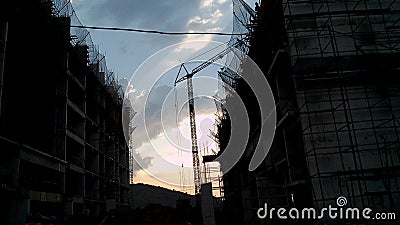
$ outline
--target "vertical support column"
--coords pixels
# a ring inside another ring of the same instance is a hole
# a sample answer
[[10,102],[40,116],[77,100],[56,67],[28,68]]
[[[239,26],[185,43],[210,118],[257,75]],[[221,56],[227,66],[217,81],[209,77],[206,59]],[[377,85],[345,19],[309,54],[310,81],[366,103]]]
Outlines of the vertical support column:
[[2,106],[3,86],[4,69],[6,48],[8,32],[8,22],[1,22],[0,25],[0,116],[1,118]]
[[73,215],[74,209],[73,204],[75,204],[71,201],[72,202],[68,202],[64,203],[64,217],[67,218],[68,218],[68,217]]
[[[25,218],[25,214],[29,213],[29,200],[25,199],[26,200],[22,200],[18,194],[16,193],[15,193],[11,195],[9,207],[6,213],[9,216],[6,216],[6,220],[8,224],[10,224],[23,225],[25,221],[23,221],[19,218]],[[19,187],[19,176],[20,160],[18,159],[13,159],[8,161],[8,168],[10,172],[10,179],[11,177],[10,184],[14,187]]]
[[214,209],[215,211],[214,204],[214,199],[212,193],[212,183],[206,183],[201,186],[201,210],[202,214],[203,222],[204,225],[215,225],[215,220]]
[[25,225],[25,217],[29,212],[30,214],[30,199],[16,199],[12,201],[11,206],[8,211],[8,216],[9,214],[7,221],[10,224],[21,225]]
[[12,186],[17,187],[19,187],[20,164],[20,159],[13,159],[9,161],[9,168],[11,172],[11,177],[12,175],[11,182]]

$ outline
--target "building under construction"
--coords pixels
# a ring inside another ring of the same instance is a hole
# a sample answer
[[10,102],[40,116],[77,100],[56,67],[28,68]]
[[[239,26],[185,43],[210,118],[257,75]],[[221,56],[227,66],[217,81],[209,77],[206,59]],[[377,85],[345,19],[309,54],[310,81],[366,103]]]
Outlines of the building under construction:
[[[257,216],[257,209],[267,203],[271,207],[296,208],[313,207],[318,210],[329,205],[336,206],[337,197],[344,196],[348,201],[347,205],[352,207],[367,208],[382,212],[399,212],[400,200],[400,84],[398,80],[400,64],[400,2],[395,0],[351,0],[336,1],[262,0],[256,15],[247,27],[250,33],[249,55],[261,68],[270,84],[275,98],[277,114],[277,126],[273,145],[262,165],[253,172],[247,171],[252,154],[245,154],[239,163],[224,176],[224,211],[226,218],[226,224],[241,224],[288,223],[288,221],[261,220]],[[252,153],[258,140],[264,138],[259,136],[260,119],[258,104],[248,86],[240,79],[235,80],[225,77],[225,82],[232,84],[243,99],[250,116],[251,135],[245,153]],[[229,140],[229,115],[225,114],[221,117],[217,136],[222,150]],[[365,222],[360,220],[351,222],[355,224]],[[322,219],[318,223],[331,223]]]
[[25,224],[25,216],[29,213],[39,213],[46,216],[55,216],[62,220],[66,220],[72,216],[98,216],[113,208],[128,208],[129,174],[129,151],[122,130],[122,99],[120,86],[115,82],[113,74],[106,67],[104,56],[100,54],[92,42],[88,31],[84,29],[70,29],[71,24],[80,25],[69,0],[27,0],[19,1],[7,0],[0,3],[1,46],[0,109],[0,197],[0,224]]

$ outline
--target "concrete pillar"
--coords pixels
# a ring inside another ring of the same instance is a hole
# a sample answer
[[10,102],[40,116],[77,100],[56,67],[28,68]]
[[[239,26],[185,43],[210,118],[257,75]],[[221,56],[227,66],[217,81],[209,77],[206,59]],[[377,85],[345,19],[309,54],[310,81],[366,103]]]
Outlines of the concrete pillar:
[[205,183],[207,184],[202,184],[201,189],[201,208],[203,220],[203,224],[206,225],[215,225],[214,207],[213,202],[212,188],[212,184],[210,183]]
[[19,187],[19,183],[20,165],[20,159],[13,159],[9,161],[9,169],[12,174],[11,175],[11,184],[16,187]]
[[[10,198],[9,205],[7,212],[5,212],[6,218],[6,225],[10,224],[21,225],[25,224],[25,216],[29,213],[30,209],[30,200],[28,199],[21,199],[18,194],[14,193],[12,197]],[[8,166],[10,173],[11,177],[10,184],[18,189],[19,185],[20,161],[19,159],[12,159],[8,161]]]
[[65,218],[69,218],[68,217],[73,215],[74,208],[73,207],[73,202],[68,202],[64,203],[64,214]]
[[9,211],[8,215],[9,215],[8,219],[7,224],[20,225],[25,225],[25,218],[28,213],[30,213],[30,199],[15,199],[11,204],[11,208],[10,206]]

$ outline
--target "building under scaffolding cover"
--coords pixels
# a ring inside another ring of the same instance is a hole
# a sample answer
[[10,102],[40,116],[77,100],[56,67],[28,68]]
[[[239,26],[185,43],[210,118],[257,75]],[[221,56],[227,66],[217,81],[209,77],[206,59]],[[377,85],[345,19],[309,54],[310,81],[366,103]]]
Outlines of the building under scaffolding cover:
[[[243,98],[248,112],[257,116],[251,117],[251,134],[246,153],[238,164],[224,176],[224,209],[228,224],[259,224],[278,221],[257,219],[257,209],[267,203],[271,207],[300,208],[313,207],[318,210],[329,205],[336,206],[336,199],[342,195],[348,199],[348,206],[374,209],[381,212],[400,212],[400,87],[399,78],[400,58],[400,2],[395,0],[350,0],[336,1],[262,0],[257,15],[247,27],[251,30],[249,53],[263,71],[273,89],[278,119],[275,137],[272,147],[262,165],[253,172],[248,172],[248,167],[255,144],[259,138],[259,108],[251,92],[242,80],[225,76],[223,80],[234,87]],[[221,117],[217,136],[222,150],[229,139],[229,117],[225,112]]]
[[65,221],[75,216],[97,216],[112,208],[128,208],[129,170],[128,148],[122,130],[122,98],[120,86],[115,82],[113,74],[107,69],[104,56],[100,54],[92,42],[88,31],[84,29],[70,29],[70,24],[80,25],[69,0],[29,0],[17,1],[7,0],[0,3],[1,47],[0,133],[0,224],[25,224],[25,216],[29,213],[39,213],[45,216],[55,216]]

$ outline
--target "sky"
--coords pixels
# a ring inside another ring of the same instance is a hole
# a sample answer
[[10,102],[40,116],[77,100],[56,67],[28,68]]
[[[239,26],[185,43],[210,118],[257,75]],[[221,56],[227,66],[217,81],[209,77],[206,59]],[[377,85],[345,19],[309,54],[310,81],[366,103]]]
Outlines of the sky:
[[[84,26],[116,27],[177,32],[232,32],[232,0],[170,0],[166,1],[154,0],[72,0],[75,11]],[[168,109],[163,120],[176,122],[165,123],[165,132],[160,132],[160,124],[150,122],[148,134],[138,124],[134,136],[134,157],[139,159],[143,168],[135,166],[135,183],[145,183],[193,193],[193,173],[190,168],[192,162],[191,151],[176,150],[176,146],[171,145],[171,139],[190,150],[190,136],[188,115],[183,100],[187,99],[185,85],[177,88],[178,96],[182,101],[182,107],[177,120],[174,109]],[[231,37],[227,36],[195,35],[171,36],[118,31],[90,30],[93,41],[106,56],[108,68],[115,72],[118,80],[125,79],[129,81],[134,73],[145,60],[165,47],[182,42],[196,40],[226,42]],[[209,150],[218,148],[208,136],[210,129],[214,131],[215,110],[215,104],[208,99],[196,99],[196,119],[198,126],[199,146],[209,144]],[[160,114],[160,97],[172,93],[167,81],[161,81],[151,90],[138,90],[133,79],[130,84],[132,88],[130,95],[131,101],[140,106],[146,98],[151,103],[148,110],[150,113],[146,117],[154,116],[151,121]],[[204,83],[194,80],[196,93],[201,89],[210,95],[218,88],[218,83],[214,81]],[[164,165],[160,160],[167,160],[176,165],[185,165],[180,168],[179,166],[164,168],[158,165]],[[215,76],[218,68],[211,66],[207,71],[210,77]],[[248,4],[254,8],[254,3],[259,0],[245,0]],[[206,45],[196,49],[199,55],[205,50]],[[171,87],[173,84],[172,75],[166,75],[164,80],[171,79]],[[136,115],[136,121],[143,120],[144,115]],[[173,106],[172,97],[167,102]],[[157,155],[153,150],[157,148]],[[186,187],[182,188],[183,181]],[[153,177],[163,178],[161,180]]]

